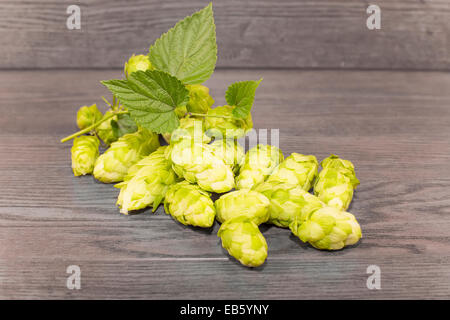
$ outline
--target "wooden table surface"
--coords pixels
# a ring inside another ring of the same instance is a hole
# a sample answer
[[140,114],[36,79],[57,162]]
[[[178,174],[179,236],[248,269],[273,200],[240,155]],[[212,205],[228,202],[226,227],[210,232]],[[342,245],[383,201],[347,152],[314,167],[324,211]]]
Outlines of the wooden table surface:
[[[218,104],[224,103],[224,93],[228,84],[237,80],[265,78],[258,91],[253,111],[255,128],[280,128],[280,145],[285,154],[296,152],[316,155],[319,160],[333,153],[353,161],[360,183],[349,211],[355,214],[363,229],[363,237],[358,245],[336,252],[322,252],[302,243],[287,230],[268,226],[261,227],[269,245],[269,256],[264,266],[255,270],[243,267],[224,252],[216,235],[218,224],[208,231],[189,228],[175,222],[159,208],[154,215],[148,210],[138,215],[122,216],[115,205],[118,190],[109,185],[95,182],[92,177],[74,177],[71,170],[70,153],[71,143],[60,144],[58,140],[76,130],[75,115],[79,106],[101,101],[99,96],[109,94],[98,81],[120,77],[120,70],[0,71],[0,286],[0,298],[145,298],[188,299],[219,298],[240,299],[395,298],[450,298],[450,73],[439,72],[248,70],[217,70],[207,83]],[[66,267],[77,264],[81,269],[81,290],[66,289]],[[368,265],[378,265],[381,270],[381,290],[369,290],[366,286]]]

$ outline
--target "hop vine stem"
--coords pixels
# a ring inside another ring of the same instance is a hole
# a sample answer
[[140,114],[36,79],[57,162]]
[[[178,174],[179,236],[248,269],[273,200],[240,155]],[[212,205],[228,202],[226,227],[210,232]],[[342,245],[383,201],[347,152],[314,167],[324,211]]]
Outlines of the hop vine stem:
[[68,141],[83,134],[87,133],[94,129],[99,125],[104,122],[110,119],[119,114],[125,114],[129,112],[127,111],[117,111],[102,119],[88,127],[62,139],[61,138],[61,143],[67,142]]

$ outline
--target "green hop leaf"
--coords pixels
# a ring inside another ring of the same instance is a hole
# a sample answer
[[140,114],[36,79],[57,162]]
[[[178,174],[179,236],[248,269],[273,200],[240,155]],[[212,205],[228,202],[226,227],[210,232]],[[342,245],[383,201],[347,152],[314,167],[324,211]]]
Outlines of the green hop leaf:
[[159,136],[145,129],[141,129],[135,133],[127,134],[111,144],[110,148],[97,159],[93,172],[96,179],[105,183],[119,182],[123,180],[127,174],[128,169],[143,158],[156,150],[159,146]]
[[114,186],[121,189],[117,202],[121,209],[121,212],[125,214],[132,210],[140,210],[152,205],[154,212],[164,198],[169,186],[175,183],[177,178],[175,172],[172,170],[170,162],[165,158],[164,153],[167,146],[159,148],[148,156],[138,162],[130,168],[123,182]]
[[297,220],[291,223],[290,228],[292,232],[304,242],[309,242],[314,248],[325,250],[338,250],[343,248],[348,245],[352,245],[358,242],[362,235],[360,226],[354,216],[348,212],[342,211],[332,207],[326,206],[312,211],[309,216],[305,221]]
[[96,105],[97,104],[94,104],[90,106],[84,106],[79,109],[77,113],[77,124],[80,130],[87,128],[102,119],[102,114],[98,109]]
[[246,81],[238,82],[234,83],[228,87],[225,97],[228,105],[237,107],[233,111],[233,115],[237,118],[245,118],[249,115],[254,101],[255,95],[256,90],[262,80],[262,79],[256,81]]
[[94,171],[94,165],[96,160],[99,155],[99,141],[97,137],[93,136],[81,136],[74,139],[73,144],[71,151],[72,164],[72,168],[75,176],[90,174]]
[[212,74],[215,68],[217,57],[216,33],[213,15],[212,4],[210,3],[207,7],[180,21],[171,29],[160,37],[150,48],[149,57],[152,64],[156,69],[164,71],[172,75],[180,80],[185,84],[200,84],[207,80]]
[[149,71],[137,71],[131,74],[127,80],[111,80],[102,82],[112,93],[118,97],[122,104],[126,107],[137,124],[154,132],[159,133],[164,133],[171,132],[178,127],[179,121],[175,111],[177,107],[182,107],[186,105],[189,98],[188,91],[180,81],[174,77],[162,71]]
[[133,54],[125,64],[124,67],[124,73],[127,78],[128,78],[131,73],[138,71],[143,71],[152,70],[154,69],[147,55],[135,55]]
[[232,256],[238,260],[242,264],[249,267],[257,267],[263,264],[267,257],[268,246],[264,237],[258,228],[257,224],[250,219],[244,216],[240,216],[229,220],[222,224],[218,232],[218,237],[220,237],[222,241],[222,245],[228,252]]
[[216,212],[213,201],[212,201],[208,192],[204,191],[199,187],[186,181],[182,181],[170,187],[166,194],[164,205],[166,213],[171,215],[176,220],[185,225],[190,225],[200,227],[208,228],[213,225]]
[[215,203],[217,214],[216,218],[221,223],[233,218],[240,216],[244,216],[250,219],[258,225],[268,221],[269,217],[269,209],[270,201],[262,194],[252,190],[244,189],[241,190],[230,192],[221,196]]

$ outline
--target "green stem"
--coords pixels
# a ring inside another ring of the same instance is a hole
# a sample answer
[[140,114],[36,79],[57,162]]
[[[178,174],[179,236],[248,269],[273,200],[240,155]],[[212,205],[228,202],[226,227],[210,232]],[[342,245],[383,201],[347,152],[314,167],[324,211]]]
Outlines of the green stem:
[[231,116],[217,115],[212,115],[197,113],[189,112],[189,114],[195,116],[212,117],[222,118],[229,119],[235,119],[235,118]]
[[104,122],[119,114],[125,114],[129,112],[125,111],[118,111],[120,112],[115,112],[104,118],[95,123],[88,127],[62,139],[61,142],[62,143],[66,142],[72,139],[81,135],[89,132],[94,129],[99,125]]

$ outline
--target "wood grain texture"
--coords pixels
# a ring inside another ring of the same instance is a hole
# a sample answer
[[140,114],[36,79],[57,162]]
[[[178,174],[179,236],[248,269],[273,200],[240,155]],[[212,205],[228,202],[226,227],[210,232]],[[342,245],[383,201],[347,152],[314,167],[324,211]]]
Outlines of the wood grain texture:
[[[332,152],[353,160],[361,183],[349,210],[355,214],[363,229],[363,238],[357,246],[336,252],[322,252],[302,243],[287,230],[264,225],[262,230],[269,244],[269,258],[263,267],[253,270],[243,267],[224,252],[216,235],[218,224],[210,230],[199,230],[176,223],[159,208],[155,215],[147,210],[140,215],[122,216],[114,205],[118,191],[111,186],[95,182],[92,177],[73,177],[70,166],[70,144],[60,144],[59,139],[75,130],[75,112],[80,105],[101,101],[99,97],[108,93],[97,81],[120,76],[120,70],[88,71],[54,71],[0,71],[0,139],[0,298],[135,298],[198,299],[207,298],[284,299],[393,298],[450,298],[450,112],[448,108],[450,100],[450,74],[439,72],[396,72],[239,70],[217,71],[207,83],[218,105],[224,103],[224,93],[228,84],[238,79],[265,79],[258,90],[253,112],[255,127],[260,128],[280,128],[280,145],[285,154],[296,152],[316,155],[320,160]],[[65,286],[67,265],[80,265],[82,272],[82,290],[69,291]],[[368,290],[366,268],[373,264],[381,266],[381,291]]]
[[[366,26],[368,1],[354,0],[341,1],[321,0],[308,1],[288,0],[251,0],[247,1],[231,0],[214,0],[214,6],[219,52],[218,67],[321,68],[404,69],[450,70],[450,8],[447,0],[376,0],[382,11],[382,30],[370,31]],[[175,0],[126,0],[108,1],[102,0],[76,1],[81,8],[81,30],[67,30],[66,25],[66,9],[73,1],[40,0],[36,1],[0,0],[0,68],[100,68],[121,67],[132,53],[147,53],[150,44],[179,20],[205,6],[210,0],[179,1]]]

